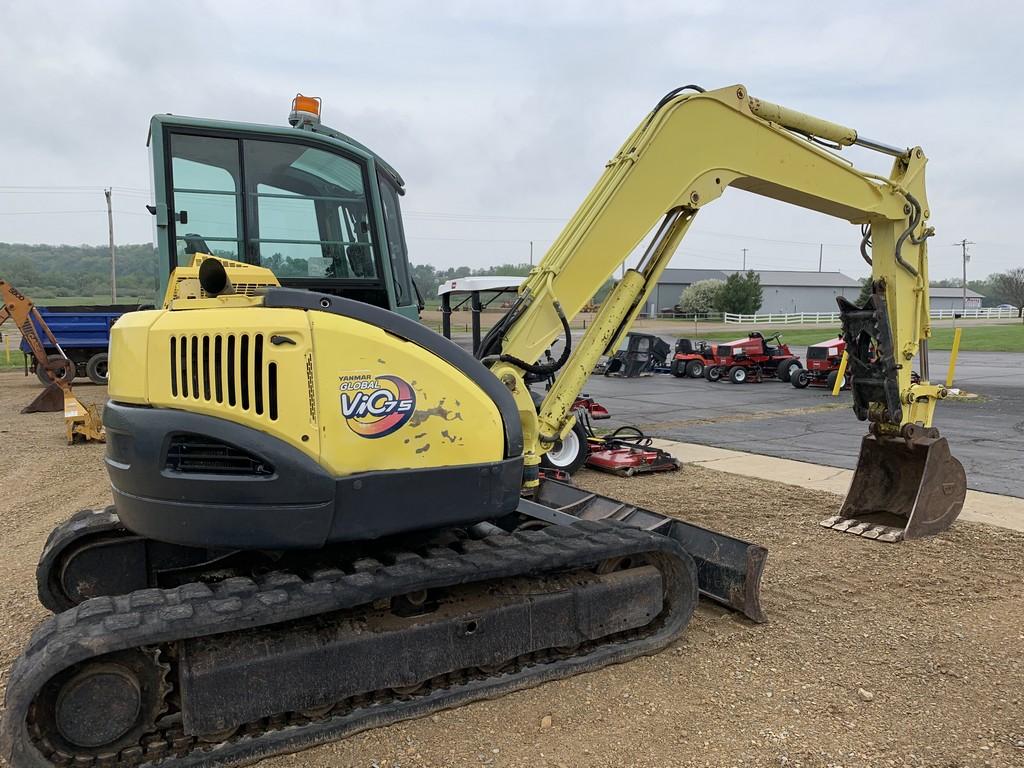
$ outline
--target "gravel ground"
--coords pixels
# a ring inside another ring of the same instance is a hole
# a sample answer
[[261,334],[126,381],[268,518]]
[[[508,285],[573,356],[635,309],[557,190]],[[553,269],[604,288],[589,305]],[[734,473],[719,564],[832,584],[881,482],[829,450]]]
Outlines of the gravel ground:
[[[770,551],[763,592],[770,623],[755,626],[716,607],[702,604],[684,638],[658,655],[504,697],[358,735],[346,741],[266,761],[264,766],[355,766],[385,768],[421,766],[823,766],[918,766],[953,768],[1024,765],[1024,535],[965,522],[935,539],[892,547],[820,529],[815,521],[838,508],[839,497],[692,467],[670,475],[624,479],[584,472],[578,479],[581,485],[763,543]],[[34,396],[38,386],[16,374],[0,374],[0,529],[5,551],[0,563],[0,678],[5,679],[11,663],[44,612],[35,599],[34,565],[49,528],[76,510],[109,502],[101,446],[64,446],[60,414],[19,415],[17,410]],[[103,400],[103,389],[84,385],[76,390],[87,403]]]

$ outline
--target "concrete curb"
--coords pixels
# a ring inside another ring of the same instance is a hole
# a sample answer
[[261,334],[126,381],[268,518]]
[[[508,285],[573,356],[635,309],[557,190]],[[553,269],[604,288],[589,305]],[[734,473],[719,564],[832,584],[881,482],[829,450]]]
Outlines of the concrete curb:
[[[667,451],[682,462],[698,465],[725,472],[789,484],[813,490],[825,491],[843,496],[847,493],[853,474],[851,470],[695,444],[656,439],[653,444]],[[976,491],[968,490],[963,511],[957,519],[983,523],[1007,529],[1024,532],[1024,499]]]

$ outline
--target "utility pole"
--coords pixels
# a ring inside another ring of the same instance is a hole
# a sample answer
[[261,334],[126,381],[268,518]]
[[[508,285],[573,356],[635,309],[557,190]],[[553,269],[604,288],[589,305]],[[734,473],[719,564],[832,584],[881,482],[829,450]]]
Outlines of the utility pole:
[[111,263],[111,297],[112,303],[116,304],[117,300],[116,271],[116,252],[114,240],[113,220],[112,211],[112,188],[107,187],[104,191],[106,201],[108,221],[109,244]]
[[818,272],[821,273],[822,271],[823,249],[823,244],[819,243],[819,259]]
[[962,293],[962,307],[965,313],[966,312],[967,306],[967,264],[970,258],[970,254],[967,253],[967,246],[976,243],[964,239],[958,243],[953,244],[956,245],[960,245],[962,249],[963,270]]
[[742,248],[743,258],[743,271],[746,272],[746,256],[748,249],[746,248]]
[[529,240],[530,250],[530,265],[532,266],[534,262],[533,263],[534,253],[534,244],[533,240]]

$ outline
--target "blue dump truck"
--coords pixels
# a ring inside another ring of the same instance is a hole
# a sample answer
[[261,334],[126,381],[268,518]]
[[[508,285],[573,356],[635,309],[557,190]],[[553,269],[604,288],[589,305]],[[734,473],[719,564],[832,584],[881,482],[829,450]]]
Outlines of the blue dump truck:
[[[66,358],[73,363],[73,370],[65,370],[63,378],[70,383],[77,377],[85,377],[97,384],[106,384],[108,376],[108,349],[111,327],[124,313],[138,309],[139,305],[109,305],[105,306],[82,306],[38,307],[41,316],[58,343]],[[49,357],[63,357],[37,322],[32,320]],[[49,382],[44,371],[32,361],[31,368],[45,386]],[[31,359],[32,352],[23,339],[19,348]]]

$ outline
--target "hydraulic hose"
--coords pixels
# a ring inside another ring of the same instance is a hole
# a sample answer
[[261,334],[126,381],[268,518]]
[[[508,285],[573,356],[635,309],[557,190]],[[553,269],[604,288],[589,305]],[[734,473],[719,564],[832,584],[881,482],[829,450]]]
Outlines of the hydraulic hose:
[[906,230],[901,234],[897,240],[895,248],[895,256],[898,263],[915,277],[919,274],[917,269],[907,261],[902,258],[901,251],[904,242],[909,237],[913,245],[918,245],[924,242],[928,236],[927,232],[919,238],[912,234],[914,230],[920,222],[922,217],[922,208],[920,204],[914,196],[908,192],[903,192],[904,195],[913,208],[913,215],[910,223]]
[[524,299],[520,295],[508,311],[487,333],[481,343],[477,355],[478,359],[484,359],[490,357],[497,359],[496,355],[500,349],[501,340],[508,328],[519,316]]
[[531,374],[546,377],[560,370],[568,360],[572,347],[572,336],[570,326],[559,301],[555,300],[553,305],[562,325],[565,337],[565,341],[562,352],[558,359],[551,363],[541,364],[532,364],[514,356],[504,354],[500,355],[499,360],[516,366]]
[[871,237],[871,229],[870,224],[864,224],[862,227],[862,239],[860,245],[860,252],[864,260],[869,266],[873,266],[872,256],[868,253],[868,249],[872,246]]
[[663,107],[680,93],[687,90],[691,90],[700,93],[705,93],[706,89],[694,84],[689,84],[674,89],[670,91],[659,101],[651,112],[645,124],[645,129]]

